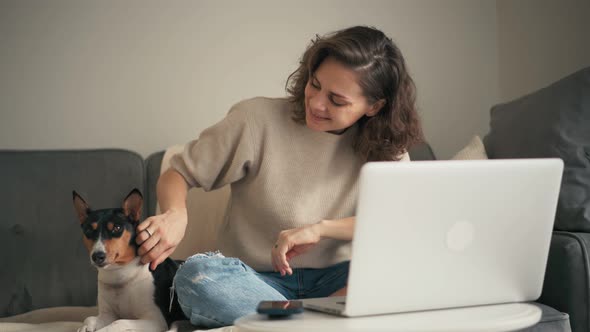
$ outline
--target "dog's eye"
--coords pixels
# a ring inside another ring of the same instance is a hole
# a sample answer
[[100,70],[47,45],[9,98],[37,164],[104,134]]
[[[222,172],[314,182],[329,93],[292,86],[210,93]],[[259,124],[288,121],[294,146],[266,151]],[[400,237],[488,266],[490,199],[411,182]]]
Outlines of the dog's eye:
[[90,226],[85,226],[87,227],[83,227],[83,232],[85,236],[89,238],[92,237],[93,233],[94,233],[94,229]]
[[118,233],[122,231],[122,226],[118,225],[114,225],[112,232],[114,233]]

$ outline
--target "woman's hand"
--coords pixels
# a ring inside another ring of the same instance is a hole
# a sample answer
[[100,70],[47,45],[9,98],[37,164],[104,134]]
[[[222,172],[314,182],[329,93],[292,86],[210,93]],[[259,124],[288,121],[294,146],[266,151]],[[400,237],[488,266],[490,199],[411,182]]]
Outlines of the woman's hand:
[[172,254],[184,236],[188,220],[186,207],[179,209],[171,209],[162,214],[150,217],[140,223],[137,227],[137,234],[136,241],[139,246],[138,255],[141,256],[141,263],[146,264],[151,262],[150,269],[155,270],[157,266]]
[[283,231],[279,234],[278,238],[271,252],[271,257],[274,270],[281,273],[281,276],[290,275],[293,273],[288,261],[292,258],[306,252],[319,242],[321,237],[320,228],[319,224],[314,224]]

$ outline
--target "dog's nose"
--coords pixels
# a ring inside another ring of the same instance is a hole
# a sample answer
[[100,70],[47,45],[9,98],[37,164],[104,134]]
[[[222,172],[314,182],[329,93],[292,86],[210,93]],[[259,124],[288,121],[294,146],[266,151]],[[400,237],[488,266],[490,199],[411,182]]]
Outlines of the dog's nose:
[[104,262],[106,258],[106,254],[103,252],[96,252],[92,254],[92,258],[93,262],[99,265],[103,263],[105,263]]

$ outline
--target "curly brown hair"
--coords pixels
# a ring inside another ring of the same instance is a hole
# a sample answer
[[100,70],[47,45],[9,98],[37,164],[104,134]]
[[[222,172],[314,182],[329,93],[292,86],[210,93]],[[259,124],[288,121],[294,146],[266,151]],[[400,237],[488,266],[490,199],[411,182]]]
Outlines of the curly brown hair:
[[293,118],[297,123],[305,124],[305,88],[309,79],[327,57],[331,57],[358,73],[359,84],[369,104],[373,104],[381,100],[385,101],[383,108],[373,117],[364,116],[357,121],[358,129],[354,144],[354,149],[364,161],[386,161],[397,160],[413,145],[423,140],[422,128],[415,104],[416,96],[415,85],[407,70],[402,53],[389,37],[374,27],[356,26],[331,33],[323,37],[317,36],[308,47],[302,57],[299,68],[289,76],[286,85],[289,100],[293,105]]

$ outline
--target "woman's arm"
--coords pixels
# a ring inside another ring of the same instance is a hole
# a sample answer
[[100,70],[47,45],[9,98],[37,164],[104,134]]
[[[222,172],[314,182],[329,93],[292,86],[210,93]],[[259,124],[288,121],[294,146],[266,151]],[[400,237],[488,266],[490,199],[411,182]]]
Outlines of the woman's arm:
[[145,264],[150,263],[150,269],[154,270],[159,264],[172,254],[184,236],[188,220],[186,204],[186,198],[189,187],[181,174],[172,169],[168,169],[159,177],[157,185],[157,195],[162,213],[148,218],[137,226],[137,234],[136,241],[140,246],[137,253],[141,256],[141,262]]
[[352,240],[356,218],[354,216],[341,219],[323,220],[317,223],[297,228],[286,230],[281,232],[271,252],[272,263],[275,270],[283,275],[287,274],[292,275],[292,270],[288,262],[292,258],[308,251],[323,238],[328,238],[340,240]]
[[182,175],[173,169],[168,169],[159,177],[157,185],[157,196],[161,211],[165,212],[171,209],[186,209],[186,199],[188,190],[188,186]]
[[323,220],[316,224],[321,238],[328,238],[342,240],[352,240],[353,236],[356,217],[352,216],[347,218],[330,220]]

